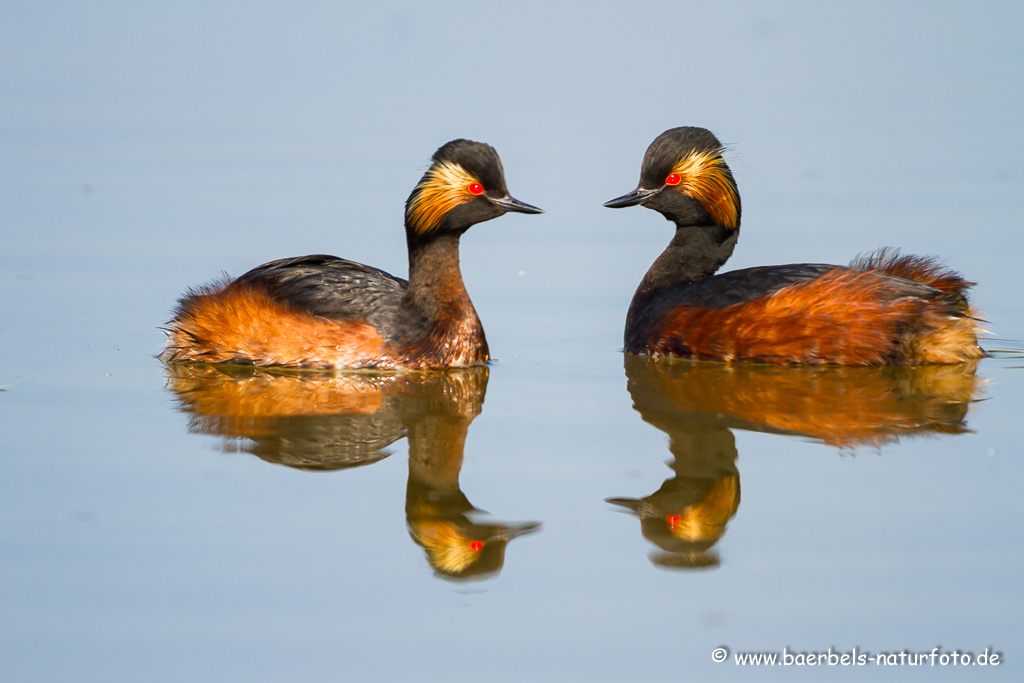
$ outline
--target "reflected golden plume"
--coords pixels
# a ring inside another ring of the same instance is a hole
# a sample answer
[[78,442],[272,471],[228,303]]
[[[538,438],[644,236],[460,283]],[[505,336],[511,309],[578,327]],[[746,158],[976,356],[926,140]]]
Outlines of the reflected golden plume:
[[738,508],[739,496],[738,476],[728,475],[713,483],[710,491],[699,503],[685,507],[678,516],[670,515],[667,519],[669,530],[673,535],[685,541],[693,542],[704,541],[716,541],[724,532],[726,524]]
[[632,511],[640,519],[642,535],[660,548],[662,552],[652,556],[652,561],[659,566],[670,568],[701,568],[719,565],[719,557],[711,549],[725,533],[727,523],[736,513],[740,503],[740,478],[735,463],[737,456],[734,436],[728,429],[683,420],[664,428],[670,435],[670,448],[675,457],[669,464],[674,474],[655,492],[642,498],[609,498],[609,502]]
[[[425,549],[431,568],[448,575],[459,575],[465,572],[477,558],[483,546],[482,542],[467,538],[461,534],[459,529],[456,525],[433,520],[421,520],[415,524],[410,524],[410,531],[416,543]],[[410,518],[414,518],[414,513],[410,513]]]
[[470,423],[475,415],[439,414],[435,412],[407,416],[409,451],[409,474],[406,497],[406,516],[410,537],[423,548],[430,566],[443,578],[454,580],[485,578],[498,574],[503,565],[506,546],[511,539],[536,531],[540,525],[532,522],[517,524],[481,520],[482,514],[470,502],[462,491],[459,484],[465,441]]

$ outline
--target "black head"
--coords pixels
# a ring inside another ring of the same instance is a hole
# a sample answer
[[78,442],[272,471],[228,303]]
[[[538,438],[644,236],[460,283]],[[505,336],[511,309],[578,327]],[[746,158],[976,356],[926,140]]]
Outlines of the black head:
[[681,127],[668,130],[657,137],[647,149],[642,165],[639,186],[632,192],[605,203],[606,208],[620,208],[639,204],[658,211],[681,226],[715,225],[731,229],[738,229],[740,221],[740,201],[737,186],[730,170],[722,157],[724,147],[712,133],[705,129],[696,127]]
[[406,224],[408,235],[420,238],[443,233],[460,233],[477,223],[495,218],[509,211],[525,213],[543,213],[540,209],[512,198],[507,190],[501,161],[496,151],[487,144],[460,139],[445,143],[433,156],[433,163],[414,189],[406,204]]

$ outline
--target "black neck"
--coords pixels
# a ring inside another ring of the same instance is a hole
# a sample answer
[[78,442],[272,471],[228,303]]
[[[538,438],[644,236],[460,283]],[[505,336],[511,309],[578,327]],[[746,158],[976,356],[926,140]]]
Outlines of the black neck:
[[472,306],[462,278],[459,263],[459,234],[445,233],[426,239],[409,240],[409,287],[406,300],[429,317],[434,317],[440,308],[451,309],[472,310]]
[[630,311],[641,306],[655,296],[667,290],[677,288],[707,278],[716,272],[730,257],[736,245],[739,229],[730,229],[715,225],[685,226],[677,224],[675,234],[669,245],[653,264],[638,287]]

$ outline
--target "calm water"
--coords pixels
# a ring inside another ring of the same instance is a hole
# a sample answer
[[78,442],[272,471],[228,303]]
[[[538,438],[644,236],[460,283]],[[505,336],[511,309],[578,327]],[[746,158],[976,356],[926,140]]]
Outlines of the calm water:
[[[350,680],[528,680],[761,679],[1020,680],[1024,457],[1024,310],[1019,298],[1024,209],[1023,10],[1015,4],[871,6],[812,12],[801,6],[589,5],[586,14],[529,3],[516,13],[470,4],[268,8],[5,3],[0,9],[0,653],[0,679],[13,681]],[[705,124],[729,144],[744,203],[743,234],[729,268],[796,261],[841,262],[882,245],[938,255],[979,282],[974,299],[989,321],[995,356],[973,367],[894,369],[795,369],[647,361],[620,354],[622,321],[634,288],[671,233],[653,211],[605,211],[600,203],[634,188],[644,148],[662,129]],[[497,360],[487,369],[417,375],[277,373],[240,368],[166,368],[156,360],[172,305],[184,288],[282,256],[331,252],[405,275],[402,203],[439,144],[462,135],[496,145],[513,195],[548,210],[544,217],[510,216],[476,227],[463,239],[463,272]],[[928,652],[1000,652],[1002,664],[967,671],[961,666],[738,667],[730,655],[747,652]],[[720,645],[731,652],[726,664],[711,660]]]

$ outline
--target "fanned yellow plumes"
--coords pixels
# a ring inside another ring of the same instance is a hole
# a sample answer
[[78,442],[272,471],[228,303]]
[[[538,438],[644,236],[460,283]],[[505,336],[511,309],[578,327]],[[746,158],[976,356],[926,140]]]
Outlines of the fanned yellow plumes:
[[698,200],[711,217],[720,225],[729,228],[736,228],[738,224],[738,194],[730,172],[720,152],[698,152],[694,151],[677,162],[672,172],[681,175],[681,182],[675,188]]
[[444,216],[458,205],[475,197],[468,189],[471,184],[480,182],[457,163],[442,161],[436,163],[429,169],[415,189],[408,203],[406,213],[407,222],[418,234],[426,234],[436,230]]

